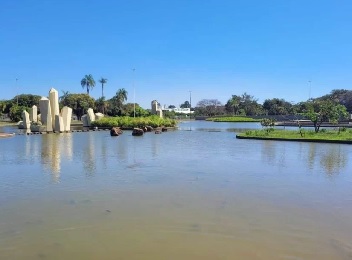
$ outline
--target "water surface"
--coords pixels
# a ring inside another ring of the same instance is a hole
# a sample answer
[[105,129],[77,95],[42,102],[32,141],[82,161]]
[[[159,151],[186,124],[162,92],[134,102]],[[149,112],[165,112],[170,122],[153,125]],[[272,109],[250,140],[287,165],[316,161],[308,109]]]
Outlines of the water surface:
[[[118,137],[110,137],[109,132],[98,132],[20,136],[0,140],[0,208],[0,259],[352,259],[352,184],[351,145],[333,144],[298,143],[251,140],[236,140],[235,133],[247,129],[261,128],[258,123],[218,123],[201,121],[181,123],[179,129],[158,135],[150,132],[142,137],[132,137],[129,131]],[[6,128],[10,133],[17,130]]]

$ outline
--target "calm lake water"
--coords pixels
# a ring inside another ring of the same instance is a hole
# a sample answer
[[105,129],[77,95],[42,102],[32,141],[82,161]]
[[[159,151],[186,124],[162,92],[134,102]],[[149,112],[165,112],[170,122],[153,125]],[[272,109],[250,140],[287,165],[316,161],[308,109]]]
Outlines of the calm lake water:
[[[253,140],[236,140],[236,133],[248,128],[261,128],[258,123],[218,123],[198,121],[181,123],[178,130],[156,135],[150,132],[141,137],[134,137],[127,131],[120,137],[111,137],[106,131],[81,133],[20,136],[0,140],[0,259],[199,259],[330,259],[352,259],[352,145],[276,142]],[[13,132],[18,130],[3,127],[3,131]]]

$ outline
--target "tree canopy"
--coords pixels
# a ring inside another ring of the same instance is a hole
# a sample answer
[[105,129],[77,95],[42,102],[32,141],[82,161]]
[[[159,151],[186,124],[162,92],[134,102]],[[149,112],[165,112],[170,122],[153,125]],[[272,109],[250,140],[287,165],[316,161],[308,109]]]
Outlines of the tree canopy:
[[85,75],[84,77],[81,81],[81,85],[83,89],[86,88],[88,96],[90,92],[90,90],[92,90],[95,86],[95,81],[92,75],[90,73],[89,75]]

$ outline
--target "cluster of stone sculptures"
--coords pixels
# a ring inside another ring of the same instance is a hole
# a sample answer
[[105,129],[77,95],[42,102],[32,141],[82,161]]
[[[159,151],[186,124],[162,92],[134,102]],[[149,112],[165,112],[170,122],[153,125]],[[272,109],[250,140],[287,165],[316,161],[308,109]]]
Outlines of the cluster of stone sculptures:
[[[31,108],[29,114],[25,109],[22,113],[22,120],[19,124],[19,128],[29,129],[33,132],[67,132],[71,130],[72,109],[66,106],[62,108],[60,113],[59,106],[59,102],[58,91],[53,88],[51,88],[49,92],[49,98],[45,97],[42,97],[39,102],[40,113],[41,114],[37,115],[38,109],[35,105]],[[103,117],[104,115],[100,113],[94,114],[93,108],[89,108],[87,114],[87,115],[82,116],[83,126],[85,127],[89,127],[93,121],[97,120]]]

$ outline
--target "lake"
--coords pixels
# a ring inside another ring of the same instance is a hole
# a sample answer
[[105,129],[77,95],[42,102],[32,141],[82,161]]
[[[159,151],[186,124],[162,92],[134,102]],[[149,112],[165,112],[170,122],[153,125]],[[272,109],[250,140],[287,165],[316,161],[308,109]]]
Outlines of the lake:
[[[0,140],[0,259],[187,259],[320,259],[352,259],[352,149],[351,145],[241,140],[235,138],[236,133],[249,129],[261,128],[259,123],[218,123],[201,121],[179,123],[179,129],[160,134],[148,133],[141,137],[132,137],[130,131],[125,131],[120,137],[112,137],[105,131],[62,134],[34,135],[30,136],[22,135]],[[4,127],[0,131],[17,132],[17,129]]]

